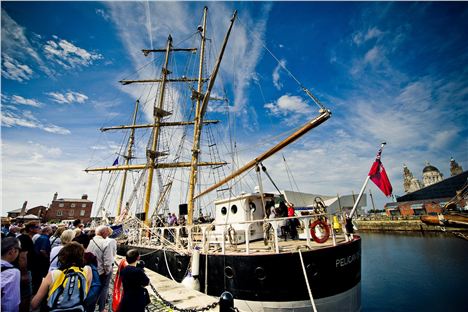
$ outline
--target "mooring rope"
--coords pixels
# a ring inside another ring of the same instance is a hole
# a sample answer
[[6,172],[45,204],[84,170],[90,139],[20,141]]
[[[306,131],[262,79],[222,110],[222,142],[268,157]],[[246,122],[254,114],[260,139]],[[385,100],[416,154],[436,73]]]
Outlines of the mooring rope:
[[302,267],[308,291],[311,303],[312,303],[313,308],[314,312],[318,312],[317,311],[312,293],[308,280],[306,271],[303,260],[302,254],[300,249],[298,250]]

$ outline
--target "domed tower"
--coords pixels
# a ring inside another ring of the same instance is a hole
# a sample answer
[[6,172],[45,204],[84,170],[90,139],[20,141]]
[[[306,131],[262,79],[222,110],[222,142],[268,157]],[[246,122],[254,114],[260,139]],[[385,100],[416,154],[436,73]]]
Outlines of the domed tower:
[[423,183],[424,187],[426,187],[435,183],[439,182],[443,180],[443,176],[437,168],[431,165],[430,164],[430,163],[426,161],[426,165],[423,170]]
[[407,167],[405,163],[403,166],[403,175],[404,183],[403,181],[404,190],[406,193],[410,193],[418,190],[422,188],[422,184],[421,183],[418,179],[414,177],[410,170]]
[[453,156],[450,160],[450,168],[451,176],[454,176],[459,174],[463,172],[463,168],[453,159]]

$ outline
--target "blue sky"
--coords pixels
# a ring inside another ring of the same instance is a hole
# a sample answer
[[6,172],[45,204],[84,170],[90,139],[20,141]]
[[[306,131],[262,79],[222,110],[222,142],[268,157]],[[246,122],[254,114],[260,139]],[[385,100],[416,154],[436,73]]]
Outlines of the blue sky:
[[[99,127],[129,123],[138,88],[123,87],[117,82],[124,78],[147,78],[149,72],[137,71],[148,63],[140,49],[164,46],[168,33],[182,46],[200,22],[203,5],[208,4],[213,42],[218,50],[233,10],[237,9],[239,13],[215,90],[216,94],[225,89],[235,121],[240,159],[249,160],[270,145],[273,139],[302,124],[316,114],[317,108],[262,46],[268,47],[283,64],[333,112],[333,118],[264,164],[281,189],[289,189],[290,184],[281,159],[284,154],[301,192],[330,194],[358,192],[382,140],[388,142],[382,157],[396,195],[403,195],[402,168],[405,163],[418,179],[427,161],[439,168],[446,178],[449,174],[449,161],[452,156],[467,170],[468,165],[468,108],[468,4],[461,2],[180,2],[2,2],[1,56],[2,70],[2,212],[19,208],[26,199],[29,207],[48,204],[56,191],[60,197],[75,198],[86,192],[95,201],[100,175],[83,173],[83,169],[93,165],[111,164],[118,150],[119,138],[98,132]],[[372,184],[371,189],[380,208],[387,200]],[[226,118],[215,106],[209,110],[207,118]],[[267,191],[274,189],[265,182]]]

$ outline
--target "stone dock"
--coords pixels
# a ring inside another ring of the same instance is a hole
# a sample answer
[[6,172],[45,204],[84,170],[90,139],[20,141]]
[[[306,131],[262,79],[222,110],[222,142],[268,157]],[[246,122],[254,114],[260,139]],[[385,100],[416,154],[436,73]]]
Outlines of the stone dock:
[[[219,302],[219,298],[213,297],[192,289],[187,288],[181,284],[173,280],[145,268],[146,275],[150,278],[150,286],[146,287],[149,292],[151,300],[151,304],[147,306],[147,310],[153,312],[164,312],[185,310],[188,311],[202,311],[218,312],[219,308],[217,304]],[[121,256],[116,256],[116,262],[119,263],[123,259]],[[111,283],[110,296],[112,299],[113,280]],[[113,281],[115,278],[117,267],[115,264],[114,269]]]
[[449,232],[458,231],[467,231],[468,228],[444,227],[442,226],[428,225],[424,223],[419,219],[399,220],[369,220],[357,219],[352,221],[356,224],[358,231],[365,232],[375,232],[398,231],[407,231],[440,232],[451,231]]

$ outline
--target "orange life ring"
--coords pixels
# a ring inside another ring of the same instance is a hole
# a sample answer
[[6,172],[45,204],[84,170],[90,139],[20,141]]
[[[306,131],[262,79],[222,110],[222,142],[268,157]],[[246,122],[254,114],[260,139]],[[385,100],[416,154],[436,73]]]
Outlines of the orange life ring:
[[[330,231],[329,227],[324,221],[320,220],[315,220],[310,226],[310,233],[314,241],[315,241],[318,243],[323,243],[327,241],[330,235]],[[322,228],[324,232],[324,236],[321,238],[319,238],[316,234],[315,229],[319,224],[321,228]]]

